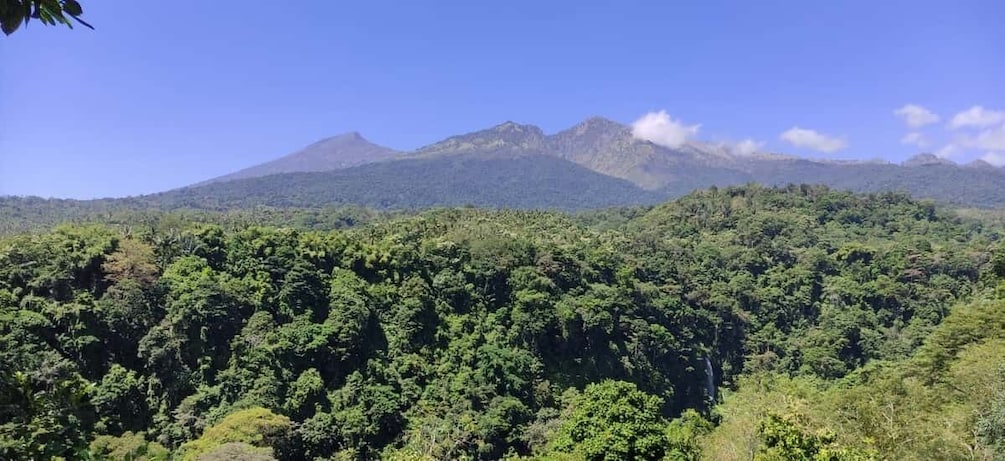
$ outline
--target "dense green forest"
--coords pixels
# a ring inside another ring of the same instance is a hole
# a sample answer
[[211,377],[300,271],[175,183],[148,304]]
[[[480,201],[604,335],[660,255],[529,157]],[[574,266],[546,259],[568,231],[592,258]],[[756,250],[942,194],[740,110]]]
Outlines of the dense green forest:
[[855,195],[816,186],[744,187],[704,190],[658,206],[570,215],[549,212],[448,209],[401,215],[270,210],[262,214],[121,214],[107,224],[75,224],[0,237],[0,459],[333,459],[742,460],[1001,459],[1005,454],[1005,252],[1002,228],[991,219],[971,219],[898,194]]
[[169,211],[146,207],[138,203],[125,204],[112,201],[88,201],[45,199],[30,197],[0,197],[0,235],[9,235],[46,232],[61,224],[87,225],[99,224],[126,230],[138,227],[164,229],[179,228],[196,223],[216,224],[225,229],[237,229],[252,225],[267,226],[283,226],[309,230],[330,230],[346,228],[412,213],[403,211],[381,211],[355,206],[308,208],[295,208],[257,207],[219,211],[185,208],[174,209]]

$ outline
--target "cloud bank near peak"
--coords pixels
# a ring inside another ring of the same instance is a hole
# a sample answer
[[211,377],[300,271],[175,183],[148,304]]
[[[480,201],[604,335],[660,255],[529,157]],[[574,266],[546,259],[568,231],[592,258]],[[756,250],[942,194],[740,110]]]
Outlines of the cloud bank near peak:
[[680,147],[696,135],[701,128],[701,124],[687,125],[680,121],[672,118],[665,110],[655,112],[649,112],[632,123],[632,133],[636,138],[648,141],[658,145],[670,148]]
[[988,152],[980,158],[990,164],[999,167],[1005,167],[1005,152]]
[[780,134],[780,139],[796,147],[803,148],[825,153],[833,153],[841,150],[847,147],[847,142],[845,139],[828,135],[814,130],[796,126]]
[[969,127],[981,128],[999,124],[1005,124],[1005,111],[987,109],[979,105],[976,105],[964,111],[958,113],[950,120],[949,127],[955,129]]
[[738,155],[744,156],[748,156],[761,151],[765,143],[763,142],[748,138],[741,141],[733,145],[732,146],[732,152]]

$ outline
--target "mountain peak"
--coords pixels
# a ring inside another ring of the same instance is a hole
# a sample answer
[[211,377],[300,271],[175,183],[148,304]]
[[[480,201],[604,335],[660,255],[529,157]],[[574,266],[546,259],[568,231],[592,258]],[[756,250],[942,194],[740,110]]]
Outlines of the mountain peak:
[[598,116],[593,116],[584,120],[571,128],[578,134],[583,134],[587,132],[595,132],[599,131],[614,132],[624,131],[628,128],[624,125],[606,118]]
[[964,165],[967,168],[986,170],[997,170],[997,167],[986,161],[982,159],[976,159]]
[[357,131],[352,131],[321,139],[303,149],[306,150],[316,146],[327,145],[338,145],[361,144],[369,144],[371,143]]
[[939,157],[930,153],[922,153],[913,156],[901,164],[904,166],[919,166],[942,165],[957,165],[953,161]]
[[520,124],[511,121],[507,121],[501,124],[486,129],[448,138],[437,143],[419,149],[416,153],[423,156],[457,154],[469,152],[504,152],[515,153],[539,151],[543,146],[545,138],[543,131],[538,126]]
[[369,142],[357,131],[351,131],[349,132],[343,133],[332,137],[331,139],[349,140],[356,141],[360,141]]
[[491,128],[491,131],[499,133],[524,134],[532,136],[543,136],[543,131],[538,127],[533,125],[521,124],[511,121],[507,121]]
[[297,151],[274,160],[247,168],[227,175],[215,178],[197,185],[284,173],[332,171],[384,160],[397,156],[397,152],[385,147],[374,144],[365,139],[359,132],[352,131],[317,141]]

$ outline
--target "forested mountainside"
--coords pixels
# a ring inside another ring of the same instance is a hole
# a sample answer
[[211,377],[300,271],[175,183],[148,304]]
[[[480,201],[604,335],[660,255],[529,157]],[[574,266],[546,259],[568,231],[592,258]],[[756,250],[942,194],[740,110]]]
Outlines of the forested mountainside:
[[856,195],[807,185],[775,189],[750,186],[698,192],[656,207],[576,216],[537,211],[437,210],[336,231],[163,219],[136,225],[63,226],[49,232],[0,238],[0,459],[443,459],[859,460],[874,459],[994,459],[1005,455],[1005,262],[1000,227],[963,219],[898,194]]
[[[210,181],[211,187],[193,187],[137,198],[146,205],[166,209],[182,207],[213,209],[258,206],[324,207],[350,204],[389,209],[415,209],[471,203],[491,207],[565,210],[646,204],[681,196],[698,189],[757,183],[765,185],[820,184],[857,192],[904,192],[921,199],[932,199],[948,204],[987,208],[1005,208],[1005,170],[980,161],[962,166],[930,154],[920,154],[899,165],[880,162],[840,162],[764,153],[739,153],[727,145],[692,141],[671,149],[637,138],[629,126],[596,116],[549,136],[539,127],[508,122],[486,129],[454,136],[402,155],[364,140],[357,132],[324,140],[296,153]],[[293,172],[312,172],[325,174],[280,174]]]
[[269,176],[181,189],[136,198],[149,207],[163,209],[191,208],[220,210],[239,209],[256,206],[289,207],[306,207],[355,205],[383,209],[420,209],[469,205],[493,208],[580,210],[660,201],[664,196],[639,188],[628,181],[600,174],[570,162],[548,156],[488,153],[459,156],[407,159],[369,164],[350,169],[319,173],[301,173]]
[[663,194],[642,189],[627,181],[599,174],[567,161],[547,156],[502,156],[494,154],[442,157],[381,162],[344,170],[316,173],[293,173],[230,181],[174,190],[158,194],[118,199],[83,200],[42,199],[35,197],[0,197],[0,233],[32,230],[67,221],[75,222],[114,219],[156,211],[178,211],[190,214],[221,211],[236,215],[253,214],[264,208],[272,209],[275,215],[291,208],[310,208],[312,214],[324,213],[325,209],[340,208],[357,215],[362,208],[397,212],[456,206],[579,211],[634,204],[656,204],[664,198]]

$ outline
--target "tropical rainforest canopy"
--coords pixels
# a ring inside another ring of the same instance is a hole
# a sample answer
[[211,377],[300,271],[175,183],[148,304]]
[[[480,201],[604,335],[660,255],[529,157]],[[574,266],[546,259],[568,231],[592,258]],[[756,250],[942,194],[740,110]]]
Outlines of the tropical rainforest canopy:
[[379,217],[361,211],[336,217],[259,215],[133,216],[102,225],[75,224],[0,238],[0,459],[339,459],[740,460],[1001,459],[1005,454],[1005,261],[1001,227],[895,194],[855,195],[812,186],[746,187],[701,191],[659,206],[571,215],[536,211],[434,210],[407,216]]

